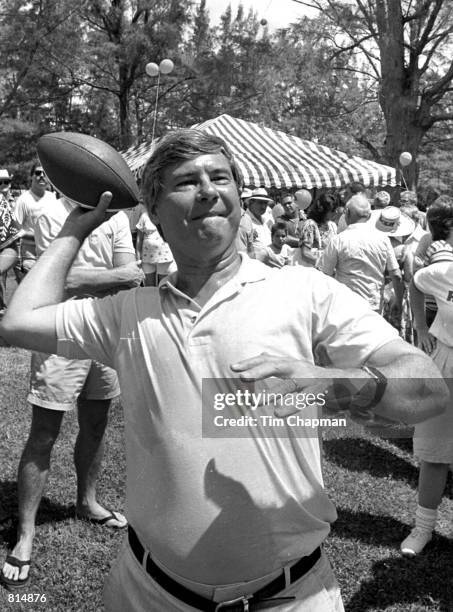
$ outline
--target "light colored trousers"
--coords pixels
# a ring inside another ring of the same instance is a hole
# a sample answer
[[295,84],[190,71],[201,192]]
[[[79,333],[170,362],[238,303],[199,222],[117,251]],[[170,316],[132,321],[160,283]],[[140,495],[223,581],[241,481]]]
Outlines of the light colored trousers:
[[[129,545],[125,542],[117,560],[112,567],[111,571],[106,580],[104,588],[104,600],[106,612],[194,612],[197,610],[175,598],[162,588],[148,575],[130,550]],[[266,609],[278,612],[345,612],[338,584],[334,576],[328,559],[323,552],[321,558],[307,574],[273,597],[295,597],[295,599],[269,608],[267,603]]]

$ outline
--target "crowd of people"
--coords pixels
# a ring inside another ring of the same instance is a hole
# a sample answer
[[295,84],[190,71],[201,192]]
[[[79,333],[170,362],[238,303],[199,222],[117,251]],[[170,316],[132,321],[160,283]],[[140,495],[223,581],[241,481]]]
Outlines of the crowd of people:
[[[415,425],[414,450],[421,464],[415,527],[401,545],[403,555],[417,556],[430,540],[453,454],[453,413],[445,380],[453,377],[453,198],[441,195],[425,212],[418,210],[415,192],[392,195],[383,190],[373,194],[360,184],[350,185],[344,193],[327,191],[314,195],[304,189],[279,194],[276,202],[264,188],[242,189],[240,173],[224,141],[195,130],[179,130],[162,139],[147,164],[142,179],[143,204],[134,211],[107,215],[109,193],[103,194],[96,209],[83,213],[71,202],[50,192],[41,165],[32,166],[30,189],[15,201],[10,192],[11,176],[0,169],[0,300],[3,341],[32,350],[30,383],[31,427],[18,470],[18,539],[3,565],[0,582],[11,589],[29,582],[36,515],[49,470],[50,456],[64,413],[77,405],[80,429],[75,450],[77,478],[77,516],[118,530],[128,525],[128,536],[105,584],[104,598],[107,611],[255,609],[343,611],[340,590],[321,546],[337,514],[322,485],[319,438],[286,432],[286,436],[204,437],[201,430],[202,381],[209,379],[274,384],[289,394],[306,393],[321,382],[332,407],[339,404],[335,379],[350,380],[348,409],[370,412],[387,422]],[[127,464],[127,517],[98,503],[95,490],[109,405],[121,390],[124,410]],[[13,269],[19,285],[6,305],[6,273]]]

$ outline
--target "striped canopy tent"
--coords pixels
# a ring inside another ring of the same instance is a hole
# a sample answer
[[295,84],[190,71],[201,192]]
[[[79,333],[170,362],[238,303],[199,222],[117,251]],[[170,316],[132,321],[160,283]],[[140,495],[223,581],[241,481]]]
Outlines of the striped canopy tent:
[[[228,143],[243,174],[245,186],[273,188],[277,189],[339,187],[355,182],[361,182],[365,187],[396,186],[396,169],[354,156],[350,157],[345,153],[297,137],[224,114],[216,118],[197,125],[193,127],[221,137]],[[153,149],[153,144],[145,143],[130,148],[122,153],[135,175],[140,176],[144,166]]]

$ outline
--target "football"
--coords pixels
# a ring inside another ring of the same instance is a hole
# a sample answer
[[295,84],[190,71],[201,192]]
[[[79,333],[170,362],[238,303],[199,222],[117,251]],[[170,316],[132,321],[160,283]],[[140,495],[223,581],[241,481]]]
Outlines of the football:
[[121,154],[108,144],[103,141],[88,135],[71,132],[57,132],[44,135],[39,140],[37,146],[38,157],[50,183],[55,189],[67,198],[86,208],[93,208],[97,205],[100,195],[106,191],[110,191],[113,195],[108,211],[115,211],[131,208],[137,205],[139,201],[139,189],[135,178]]

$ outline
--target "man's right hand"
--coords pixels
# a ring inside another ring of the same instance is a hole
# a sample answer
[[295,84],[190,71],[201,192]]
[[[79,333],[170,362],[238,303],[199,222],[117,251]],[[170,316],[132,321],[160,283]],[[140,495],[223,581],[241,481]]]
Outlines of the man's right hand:
[[113,196],[111,192],[105,191],[100,197],[97,206],[93,209],[85,209],[78,206],[68,216],[58,237],[73,236],[82,242],[89,234],[106,220],[105,214]]
[[141,267],[141,262],[142,261],[138,260],[119,266],[114,269],[118,276],[118,284],[125,285],[131,288],[139,286],[143,282],[145,277],[143,271]]

